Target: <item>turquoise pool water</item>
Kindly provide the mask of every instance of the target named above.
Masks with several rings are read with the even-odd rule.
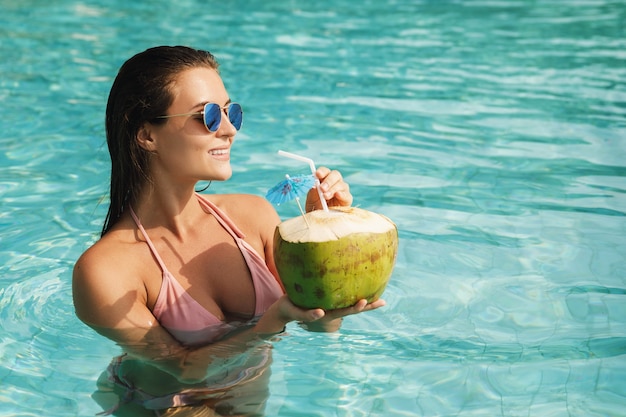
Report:
[[[346,320],[340,334],[311,334],[294,325],[273,346],[274,359],[267,416],[626,416],[626,6],[621,0],[322,1],[204,2],[192,0],[139,2],[94,0],[0,1],[0,314],[0,416],[91,416],[101,410],[91,398],[97,377],[120,349],[81,324],[73,315],[70,280],[74,260],[97,238],[106,210],[108,162],[103,130],[103,113],[108,90],[119,64],[133,54],[155,44],[184,44],[209,49],[218,56],[230,96],[244,105],[247,119],[233,151],[234,179],[213,184],[208,192],[246,192],[262,194],[287,173],[301,173],[299,165],[275,155],[278,148],[303,154],[345,173],[359,206],[388,215],[399,225],[401,244],[397,265],[385,295],[387,308]],[[297,214],[296,204],[277,207],[284,219]]]

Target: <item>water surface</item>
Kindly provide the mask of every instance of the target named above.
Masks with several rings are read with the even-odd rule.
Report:
[[[293,324],[273,345],[274,361],[267,416],[626,416],[626,176],[626,6],[620,1],[601,0],[515,1],[325,1],[141,2],[60,0],[52,3],[0,1],[0,103],[0,410],[0,415],[92,416],[101,410],[91,398],[97,377],[120,349],[81,324],[73,314],[70,280],[74,260],[96,239],[104,218],[109,167],[103,128],[105,100],[118,67],[132,54],[157,44],[184,44],[211,50],[221,62],[221,71],[231,97],[243,105],[247,116],[233,151],[233,180],[210,185],[209,193],[248,192],[262,195],[286,174],[306,173],[306,167],[275,155],[278,148],[303,154],[343,172],[360,207],[386,214],[398,224],[401,242],[397,265],[385,296],[389,306],[373,313],[347,319],[340,333],[330,335],[310,333]],[[276,207],[283,219],[297,214],[296,204]]]

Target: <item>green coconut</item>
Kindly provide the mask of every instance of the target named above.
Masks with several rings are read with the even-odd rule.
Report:
[[[397,254],[398,242],[398,233],[395,224],[385,216],[355,207],[335,207],[328,211],[318,210],[285,221],[277,226],[274,236],[274,261],[288,296],[295,305],[304,308],[321,308],[327,310],[351,306],[361,299],[367,299],[369,303],[377,300],[385,289],[393,270]]]

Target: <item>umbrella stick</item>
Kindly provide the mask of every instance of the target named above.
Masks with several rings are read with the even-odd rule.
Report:
[[[299,197],[296,197],[296,201],[298,205],[300,211],[304,219],[306,224],[307,224],[307,228],[311,228],[310,227],[309,223],[305,215],[305,213],[302,208]]]

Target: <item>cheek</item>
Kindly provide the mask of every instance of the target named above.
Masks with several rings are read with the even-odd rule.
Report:
[[[196,138],[191,138],[176,136],[172,136],[161,143],[160,151],[173,156],[178,155],[193,155],[194,153],[201,152],[204,146],[204,141]]]
[[[171,140],[159,148],[158,152],[159,158],[165,167],[176,172],[184,171],[194,165],[194,160],[198,158],[202,151],[201,147],[197,144],[187,143],[183,140]]]
[[[203,163],[206,156],[206,149],[202,146],[198,144],[189,144],[186,146],[180,146],[172,151],[175,155],[176,159],[183,169],[187,166],[191,167],[198,163]]]

